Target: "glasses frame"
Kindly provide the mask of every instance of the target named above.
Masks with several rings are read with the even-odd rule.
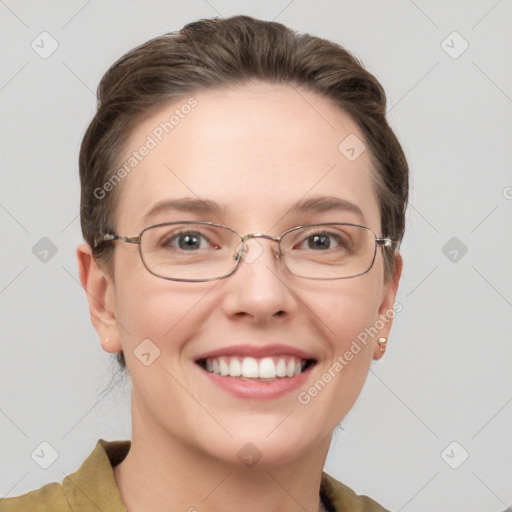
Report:
[[[349,279],[363,275],[370,271],[375,262],[378,244],[386,249],[392,246],[393,240],[388,237],[378,237],[374,231],[370,228],[360,224],[333,222],[309,224],[296,226],[287,230],[278,237],[260,233],[253,233],[242,235],[227,226],[221,224],[205,221],[174,221],[149,225],[142,229],[140,233],[134,237],[112,233],[101,235],[99,239],[95,241],[94,249],[104,242],[115,241],[121,241],[126,243],[137,244],[139,248],[139,254],[145,267],[151,274],[163,279],[184,282],[202,282],[213,281],[226,278],[234,274],[239,267],[242,260],[241,254],[245,251],[247,240],[254,238],[262,238],[271,240],[278,243],[278,259],[282,253],[280,244],[283,237],[289,233],[302,228],[319,226],[340,225],[359,227],[366,229],[374,235],[375,245],[372,261],[367,270],[356,275],[345,277],[339,277],[317,278],[306,277],[295,274],[284,264],[287,269],[291,274],[304,279],[323,280]],[[238,236],[242,242],[238,252],[234,255],[237,262],[233,269],[227,273],[219,277],[203,279],[192,279],[165,277],[155,273],[147,266],[142,253],[141,244],[142,234],[151,228],[178,224],[199,224],[219,227],[227,229]]]

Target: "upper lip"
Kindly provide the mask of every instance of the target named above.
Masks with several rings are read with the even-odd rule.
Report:
[[[213,350],[202,354],[195,359],[196,361],[223,356],[229,356],[250,357],[259,358],[276,356],[281,355],[285,355],[294,356],[300,359],[307,360],[317,360],[311,353],[299,349],[295,347],[282,344],[254,345],[245,344],[241,345],[238,345],[232,345]]]

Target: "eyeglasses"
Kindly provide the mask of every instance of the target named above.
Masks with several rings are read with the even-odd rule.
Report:
[[[242,236],[228,227],[211,222],[181,221],[146,226],[137,237],[120,236],[115,234],[104,234],[94,246],[105,242],[118,240],[139,245],[140,256],[147,270],[152,274],[161,278],[177,281],[198,282],[222,279],[234,274],[243,259],[250,264],[261,254],[256,245],[251,251],[247,243],[250,238],[265,238],[279,243],[275,258],[282,261],[289,272],[298,277],[323,280],[351,278],[367,273],[374,264],[378,244],[389,249],[392,245],[391,238],[380,238],[368,227],[356,224],[337,223],[312,224],[293,227],[277,237],[259,233],[253,233]]]

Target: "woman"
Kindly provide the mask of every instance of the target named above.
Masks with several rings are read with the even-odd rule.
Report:
[[[408,189],[408,166],[400,145],[385,119],[386,101],[381,85],[345,50],[332,42],[296,33],[279,24],[240,16],[226,19],[202,20],[137,47],[114,64],[100,82],[98,110],[85,135],[80,154],[82,244],[77,249],[81,282],[87,294],[91,318],[104,350],[115,354],[132,381],[132,441],[100,442],[76,474],[23,496],[0,501],[0,510],[77,510],[142,511],[179,510],[380,511],[385,509],[366,496],[361,496],[322,472],[333,432],[356,401],[373,360],[383,356],[390,331],[402,263],[398,248],[403,235]]]

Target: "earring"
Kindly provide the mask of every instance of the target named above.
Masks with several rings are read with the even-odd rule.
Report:
[[[383,352],[386,350],[386,346],[388,339],[385,337],[380,337],[378,340],[379,348],[380,346],[380,351]]]
[[[109,343],[109,341],[110,341],[108,337],[105,339],[105,343]]]

